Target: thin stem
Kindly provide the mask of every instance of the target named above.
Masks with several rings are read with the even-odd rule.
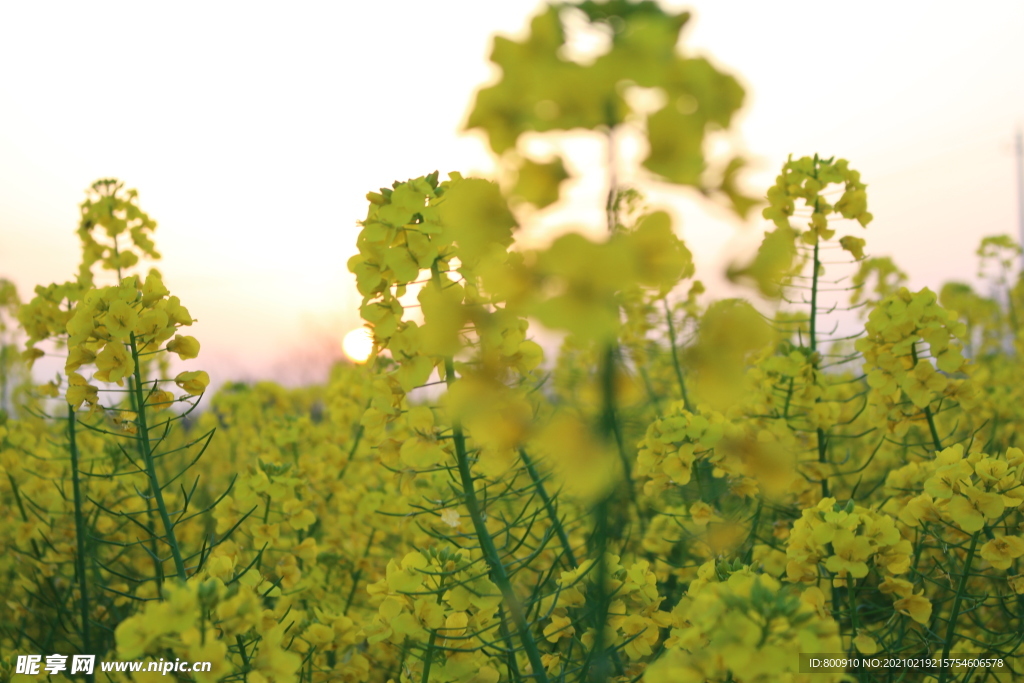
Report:
[[[559,519],[552,500],[547,492],[534,464],[523,448],[519,450],[520,457],[543,504],[561,545],[565,556],[571,568],[579,567],[563,524]]]
[[[606,202],[606,221],[608,232],[613,233],[616,229],[618,224],[617,187],[617,181],[615,147],[615,126],[610,110],[608,113],[607,150],[608,178],[608,192]]]
[[[86,572],[86,537],[87,533],[85,519],[79,472],[79,457],[76,436],[76,422],[75,407],[68,404],[68,430],[72,477],[77,550],[75,561],[75,569],[78,580],[80,595],[79,604],[81,616],[83,654],[93,654],[91,644],[89,622],[89,596]],[[94,674],[90,673],[86,675],[86,681],[94,681]]]
[[[159,557],[159,552],[157,542],[157,536],[154,531],[156,524],[153,508],[147,504],[146,515],[148,521],[144,524],[137,521],[148,533],[148,542],[150,546],[148,553],[153,563],[154,569],[154,578],[157,588],[157,595],[163,596],[164,571],[162,563]],[[135,389],[136,379],[134,375],[128,378],[129,386],[127,390],[133,412],[138,414],[140,410]],[[135,438],[134,440],[141,460],[144,464],[146,459],[142,445],[141,439]]]
[[[343,611],[343,615],[347,615],[353,601],[360,580],[362,575],[362,568],[358,567],[354,573],[352,579],[353,582]],[[368,542],[363,554],[363,559],[368,557],[376,533],[376,529],[372,529]]]
[[[809,343],[811,362],[814,366],[815,376],[817,371],[817,303],[819,287],[819,276],[820,262],[819,258],[820,238],[817,238],[814,243],[813,256],[813,266],[809,323]],[[818,459],[819,463],[823,464],[827,463],[827,436],[822,428],[816,428]],[[828,474],[823,472],[823,477],[821,481],[822,498],[829,498],[829,489]],[[816,403],[820,401],[820,397],[815,399]],[[817,200],[815,208],[817,211]]]
[[[428,683],[430,674],[437,635],[437,630],[433,628],[430,632],[430,637],[427,646],[421,679],[421,683]]]
[[[460,420],[456,418],[452,420],[452,438],[456,453],[457,465],[462,485],[464,500],[483,554],[495,583],[501,592],[504,600],[508,605],[510,613],[531,666],[535,680],[547,683],[546,671],[542,663],[540,652],[530,630],[523,608],[513,589],[506,569],[502,563],[498,552],[490,533],[485,524],[479,502],[476,495],[475,484],[469,463],[464,434]],[[444,360],[446,385],[450,388],[456,382],[453,359],[448,355]],[[431,268],[433,279],[437,287],[441,286],[440,274],[436,262]]]
[[[949,673],[949,669],[946,665],[946,660],[949,655],[955,633],[955,629],[970,572],[971,565],[973,561],[980,532],[975,532],[972,536],[971,543],[969,547],[949,618],[944,642],[942,658],[942,667],[940,671],[939,683],[945,683]]]
[[[637,504],[632,475],[632,466],[625,448],[624,440],[617,417],[615,382],[616,347],[614,343],[608,346],[605,353],[601,375],[603,402],[601,421],[602,436],[611,435],[616,446],[623,468],[630,500]]]
[[[604,683],[610,676],[610,661],[606,651],[605,630],[608,615],[609,599],[607,592],[608,566],[607,568],[606,548],[608,535],[609,496],[605,496],[597,505],[595,511],[595,527],[594,531],[596,562],[595,573],[596,589],[593,604],[594,642],[592,655],[596,660],[590,668],[588,678],[591,683]]]
[[[187,580],[187,575],[183,559],[177,541],[173,524],[168,513],[159,482],[149,439],[144,400],[142,392],[142,377],[137,342],[133,331],[130,335],[130,347],[134,364],[134,386],[140,441],[142,446],[146,469],[150,482],[151,489],[164,527],[165,539],[170,547],[178,578],[183,581]]]
[[[930,405],[926,405],[923,411],[926,419],[936,452],[942,450],[941,441],[935,423],[933,413],[931,412]],[[916,341],[911,347],[911,353],[912,361],[916,367],[918,360],[916,350]]]
[[[430,629],[430,636],[425,655],[424,664],[421,680],[421,683],[429,683],[431,667],[436,646],[437,633],[437,629]],[[444,593],[444,579],[443,575],[439,582],[436,594],[436,603],[441,606]]]
[[[809,347],[812,354],[817,350],[816,328],[817,326],[817,305],[820,262],[819,258],[820,238],[816,238],[813,251],[813,265],[811,289],[811,312],[809,322]]]
[[[522,679],[521,674],[518,668],[515,652],[511,649],[507,651],[507,664],[511,677],[511,681],[517,683]],[[499,606],[499,626],[502,637],[506,642],[511,643],[511,636],[509,632],[504,609]]]
[[[670,308],[666,298],[663,302],[665,310],[668,329],[672,361],[676,376],[680,389],[684,407],[687,411],[692,412],[692,408],[688,396],[682,370],[678,356],[676,345],[676,336],[674,324]]]

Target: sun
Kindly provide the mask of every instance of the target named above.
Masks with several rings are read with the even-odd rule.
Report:
[[[356,363],[364,363],[369,357],[373,350],[373,341],[372,336],[368,329],[362,327],[354,329],[347,333],[343,339],[342,344],[343,351],[348,358]]]

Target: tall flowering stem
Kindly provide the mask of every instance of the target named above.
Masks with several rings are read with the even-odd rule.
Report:
[[[495,583],[499,589],[511,615],[532,668],[535,680],[547,683],[547,677],[536,642],[533,638],[523,607],[513,590],[508,573],[502,562],[490,533],[484,521],[480,504],[476,496],[475,485],[469,462],[465,436],[460,421],[455,417],[452,426],[452,436],[463,493],[463,497],[482,551]],[[446,383],[450,390],[456,379],[453,357],[448,356],[444,359],[445,377]],[[436,263],[431,266],[432,279],[437,286],[441,287],[441,279],[439,270]]]
[[[139,436],[146,472],[149,479],[151,491],[158,508],[165,534],[165,540],[170,547],[178,578],[184,582],[187,578],[187,574],[181,551],[175,533],[175,526],[170,517],[164,499],[153,456],[147,423],[144,397],[142,388],[143,384],[138,345],[134,331],[129,336],[131,354],[134,367],[134,380],[131,384],[137,409]]]
[[[967,585],[979,538],[982,533],[976,532],[971,535],[971,542],[969,546],[949,617],[943,645],[942,662],[939,679],[939,683],[945,683],[949,675],[949,668],[946,662],[956,635],[956,627],[960,612],[962,601],[966,592]]]
[[[78,583],[82,636],[82,648],[84,653],[92,654],[92,645],[90,635],[90,618],[88,581],[86,575],[86,563],[87,551],[86,547],[87,533],[79,466],[79,457],[76,434],[76,420],[74,408],[68,405],[68,432],[73,492],[76,545],[75,567]],[[88,674],[87,680],[94,680],[93,674]]]

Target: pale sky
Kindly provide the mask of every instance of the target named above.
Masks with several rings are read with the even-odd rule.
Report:
[[[140,191],[140,206],[160,223],[155,235],[166,283],[200,321],[190,331],[204,344],[199,362],[217,381],[270,375],[293,381],[316,378],[317,358],[336,353],[342,335],[359,324],[354,282],[346,269],[369,190],[434,171],[489,172],[493,164],[480,137],[458,135],[476,88],[496,77],[486,60],[493,33],[519,34],[540,5],[532,0],[401,2],[361,3],[0,3],[0,276],[15,280],[25,300],[35,285],[72,278],[78,261],[77,208],[94,179],[114,176]],[[749,97],[732,140],[756,161],[745,186],[761,196],[789,153],[845,157],[863,174],[875,220],[865,232],[870,253],[891,255],[910,274],[912,287],[937,286],[945,279],[972,280],[981,236],[1018,232],[1013,139],[1015,126],[1024,122],[1024,2],[880,2],[787,2],[719,0],[666,5],[694,10],[682,43],[683,52],[705,55],[742,80]],[[652,206],[672,209],[679,233],[696,255],[699,276],[714,284],[726,264],[758,242],[766,224],[758,218],[745,225],[690,194],[647,185]],[[584,140],[574,147],[577,170],[586,175],[562,203],[523,230],[534,236],[562,225],[601,224],[599,147]]]

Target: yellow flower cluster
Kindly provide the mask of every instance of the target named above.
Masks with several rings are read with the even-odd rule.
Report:
[[[778,226],[793,229],[789,219],[796,213],[796,201],[801,199],[812,212],[807,232],[802,233],[801,239],[808,244],[832,238],[835,231],[829,227],[829,216],[834,213],[844,218],[857,220],[864,227],[874,218],[867,210],[866,185],[861,182],[859,172],[849,168],[847,160],[823,160],[816,157],[803,157],[795,161],[790,157],[773,186],[768,189],[767,196],[769,206],[762,211],[765,218],[771,220]],[[830,184],[841,184],[844,188],[843,194],[834,205],[826,200],[824,193]],[[859,259],[862,255],[863,240],[849,240],[843,245]]]
[[[135,275],[124,279],[120,285],[87,291],[67,322],[68,354],[65,369],[69,377],[68,402],[77,407],[85,401],[96,405],[97,388],[87,384],[85,378],[78,372],[84,365],[95,365],[94,379],[124,386],[124,380],[135,372],[140,354],[150,355],[167,342],[164,350],[175,353],[183,360],[198,357],[199,343],[194,337],[175,334],[177,330],[193,323],[192,317],[176,296],[170,296],[157,271],[152,271],[142,284]],[[209,375],[201,370],[179,373],[174,382],[191,395],[202,395],[209,383]],[[166,404],[170,397],[166,391],[153,393],[152,399],[155,404]]]
[[[965,328],[955,313],[940,306],[934,293],[926,288],[916,293],[903,288],[882,301],[871,311],[866,326],[867,334],[856,342],[856,347],[864,356],[868,383],[872,390],[874,408],[880,417],[888,420],[890,430],[899,436],[904,436],[913,422],[922,420],[932,404],[942,398],[970,403],[975,393],[968,373],[969,365],[963,356],[959,340],[965,336]],[[967,374],[967,378],[955,378],[957,374]]]
[[[913,548],[896,527],[894,518],[885,513],[855,505],[852,500],[843,507],[833,498],[823,498],[815,508],[803,510],[801,518],[794,523],[786,543],[788,562],[786,570],[789,581],[816,582],[819,576],[819,565],[823,565],[834,578],[834,586],[845,586],[849,584],[848,578],[861,579],[868,575],[870,565],[889,575],[904,574],[909,570]]]
[[[725,580],[718,580],[713,561],[701,567],[702,581],[694,583],[672,612],[673,625],[664,656],[648,670],[644,680],[649,683],[698,683],[711,680],[739,680],[755,683],[774,681],[810,682],[820,680],[841,681],[844,675],[832,673],[800,673],[797,652],[841,652],[843,648],[836,622],[822,614],[815,598],[816,588],[807,589],[802,595],[784,586],[776,579],[744,568],[731,572]]]
[[[1008,448],[1003,455],[991,456],[979,451],[965,455],[963,444],[956,444],[935,454],[934,458],[919,462],[912,462],[890,473],[886,483],[889,488],[905,496],[899,515],[900,520],[911,527],[919,527],[922,523],[942,521],[954,524],[965,533],[974,533],[986,526],[993,526],[1002,519],[1006,510],[1020,507],[1024,502],[1024,484],[1021,479],[1024,468],[1024,453],[1018,448]],[[993,556],[1004,570],[1008,567],[1008,561],[1020,556],[1012,554],[1011,548],[1020,547],[1015,540],[998,541],[993,539],[987,547],[994,548],[998,545],[1009,553],[1003,560]],[[983,556],[988,552],[983,546]]]

